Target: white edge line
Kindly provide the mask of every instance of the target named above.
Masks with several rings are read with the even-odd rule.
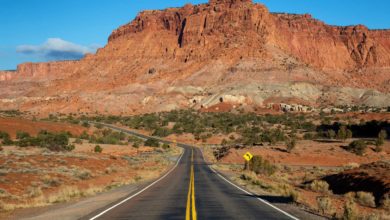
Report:
[[[94,220],[100,217],[106,213],[124,203],[140,194],[160,181],[170,174],[178,165],[182,158],[185,152],[185,150],[184,150],[181,155],[178,159],[174,167],[169,170],[165,175],[161,177],[157,180],[152,183],[135,194],[129,197],[124,199],[118,203],[106,209],[90,219],[90,220]]]
[[[216,171],[209,165],[208,164],[209,169],[222,179],[236,188],[244,192],[249,195],[254,196],[255,196],[254,194],[249,192],[245,190],[228,180]],[[300,220],[300,219],[288,213],[273,205],[269,202],[260,198],[257,197],[258,200],[267,205],[271,207],[289,217],[292,219],[296,220]],[[204,155],[202,149],[199,148],[200,150],[204,161],[207,163],[207,162],[204,157]]]

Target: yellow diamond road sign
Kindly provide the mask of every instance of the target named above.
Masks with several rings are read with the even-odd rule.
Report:
[[[250,153],[248,152],[243,156],[246,161],[250,161],[253,157],[254,156]]]

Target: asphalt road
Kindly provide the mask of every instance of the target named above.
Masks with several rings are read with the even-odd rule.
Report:
[[[221,175],[211,169],[205,161],[199,148],[183,144],[178,144],[178,146],[183,147],[184,151],[176,166],[168,173],[150,186],[132,194],[126,198],[94,212],[82,219],[102,219],[113,220],[136,219],[148,220],[157,219],[221,219],[225,220],[230,219],[264,219],[268,220],[277,219],[297,219],[266,202],[244,191],[231,183]],[[143,138],[148,137],[126,130],[121,130]],[[115,127],[107,126],[115,129],[119,129]]]

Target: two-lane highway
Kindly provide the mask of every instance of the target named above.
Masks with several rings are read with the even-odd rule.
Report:
[[[178,219],[182,220],[199,219],[265,219],[269,220],[276,219],[298,219],[293,216],[252,195],[237,187],[222,176],[210,168],[204,159],[200,149],[184,144],[177,145],[184,148],[184,152],[176,165],[171,171],[161,178],[147,187],[130,195],[123,200],[88,215],[85,219],[108,219],[112,220],[119,219],[145,219],[149,220],[154,219]],[[128,132],[134,135],[140,136],[144,138],[147,136],[137,134],[133,132]],[[109,126],[114,129],[118,129],[111,126]],[[123,129],[119,129],[123,131],[127,131]]]

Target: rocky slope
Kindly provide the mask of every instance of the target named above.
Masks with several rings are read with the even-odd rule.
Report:
[[[161,11],[143,11],[130,23],[118,28],[109,37],[108,44],[94,55],[88,55],[80,61],[31,64],[21,64],[15,72],[0,72],[0,104],[1,109],[16,108],[40,113],[59,112],[82,112],[121,113],[134,114],[143,112],[160,111],[182,108],[208,106],[215,104],[222,100],[239,105],[260,106],[277,98],[280,100],[293,98],[312,105],[343,104],[363,104],[379,106],[387,106],[390,102],[390,30],[370,30],[361,25],[346,27],[330,26],[307,15],[278,14],[270,13],[264,5],[254,3],[250,0],[210,0],[209,4],[195,5],[188,4],[181,8],[172,8]]]

